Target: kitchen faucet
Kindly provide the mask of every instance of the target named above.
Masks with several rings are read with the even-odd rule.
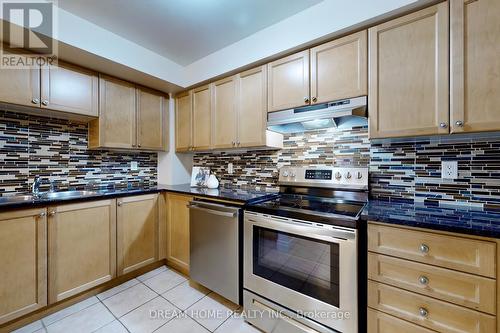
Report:
[[[32,193],[34,196],[38,196],[40,192],[41,179],[40,176],[35,176],[34,181],[32,185]]]

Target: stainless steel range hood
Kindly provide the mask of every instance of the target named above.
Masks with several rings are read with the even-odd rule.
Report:
[[[267,126],[269,130],[281,133],[291,133],[308,131],[332,127],[345,128],[351,128],[355,126],[367,126],[367,96],[363,96],[354,98],[336,101],[293,109],[268,113],[268,119]]]

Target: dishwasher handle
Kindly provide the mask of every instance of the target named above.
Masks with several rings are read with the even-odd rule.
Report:
[[[206,212],[212,214],[220,216],[232,218],[236,217],[236,212],[228,212],[220,211],[203,207],[201,207],[195,204],[189,204],[186,206],[190,209],[193,209]]]

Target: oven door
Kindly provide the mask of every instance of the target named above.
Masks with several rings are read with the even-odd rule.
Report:
[[[326,326],[344,333],[357,332],[357,257],[356,230],[328,225],[319,225],[314,223],[250,212],[245,212],[244,235],[244,288],[307,317]]]

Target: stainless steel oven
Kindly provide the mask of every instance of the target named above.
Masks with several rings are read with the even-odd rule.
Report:
[[[357,260],[357,230],[349,228],[248,211],[244,213],[244,309],[249,310],[267,309],[267,316],[248,316],[247,321],[267,332],[327,332],[338,331],[344,333],[356,333],[358,328],[357,309],[358,305]],[[273,310],[285,314],[280,318],[271,320]]]

